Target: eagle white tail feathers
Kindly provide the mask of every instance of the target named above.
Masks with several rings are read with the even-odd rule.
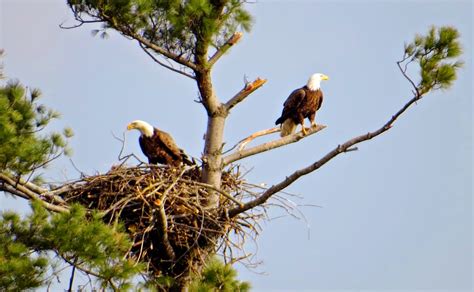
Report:
[[[281,129],[280,136],[283,137],[290,135],[294,133],[297,127],[297,125],[292,119],[288,118],[281,124]]]

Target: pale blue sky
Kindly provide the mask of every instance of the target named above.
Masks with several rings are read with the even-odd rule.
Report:
[[[471,1],[259,1],[248,6],[256,20],[253,30],[219,62],[213,75],[218,96],[225,101],[243,87],[243,76],[268,78],[268,82],[233,111],[226,126],[225,138],[229,146],[256,130],[272,127],[281,110],[283,101],[293,89],[304,84],[311,73],[320,72],[330,75],[330,80],[322,84],[326,98],[316,120],[328,126],[325,130],[293,145],[241,161],[242,166],[251,171],[246,178],[251,182],[274,184],[291,172],[320,158],[335,146],[352,137],[378,128],[410,98],[410,86],[401,76],[395,63],[403,55],[403,43],[411,41],[416,33],[425,33],[431,25],[452,25],[459,29],[465,52],[463,57],[466,63],[452,89],[428,95],[397,122],[392,130],[372,141],[359,145],[359,150],[339,156],[320,170],[302,178],[286,191],[304,196],[298,204],[317,204],[323,208],[302,207],[308,223],[287,216],[263,223],[264,229],[257,242],[258,250],[250,243],[248,247],[262,263],[256,271],[268,274],[261,275],[237,265],[240,278],[251,282],[255,291],[289,290],[423,290],[470,291],[472,287],[472,27],[473,6]],[[20,79],[25,85],[41,88],[44,94],[43,103],[60,111],[64,115],[53,127],[71,126],[76,134],[72,141],[74,163],[83,171],[90,174],[107,170],[115,163],[121,146],[112,136],[111,131],[120,136],[130,120],[143,119],[172,134],[179,145],[193,156],[201,156],[206,121],[204,109],[193,101],[197,96],[197,88],[191,80],[157,66],[134,43],[113,32],[107,41],[90,35],[93,25],[71,30],[62,30],[57,27],[62,21],[73,25],[73,18],[63,1],[0,0],[0,47],[6,49],[5,70],[8,77]],[[44,172],[47,178],[56,181],[75,178],[79,175],[65,158]],[[0,194],[0,209],[25,210],[25,204],[20,200],[9,199]],[[141,155],[137,141],[137,133],[128,133],[126,151]],[[273,209],[270,216],[277,217],[282,213]]]

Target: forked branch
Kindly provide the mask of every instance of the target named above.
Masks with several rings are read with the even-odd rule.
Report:
[[[283,146],[296,142],[302,139],[318,132],[322,130],[327,127],[324,125],[317,125],[308,129],[306,135],[304,135],[300,132],[272,141],[261,144],[247,149],[239,150],[223,158],[223,164],[226,165],[247,157],[264,152]],[[277,132],[279,127],[275,127],[267,130],[260,131],[251,135],[242,141],[244,142],[253,139],[254,137],[272,133]]]

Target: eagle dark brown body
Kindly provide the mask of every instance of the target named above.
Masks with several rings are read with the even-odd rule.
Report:
[[[135,129],[140,131],[139,144],[142,151],[148,159],[149,164],[163,164],[173,166],[178,166],[184,163],[190,165],[195,165],[189,159],[182,149],[179,148],[174,141],[171,135],[152,126],[146,122],[139,120],[137,120],[130,123],[127,127],[128,130]]]
[[[309,79],[307,85],[293,91],[284,103],[284,107],[281,116],[276,120],[275,124],[281,124],[281,130],[280,135],[283,137],[292,134],[300,123],[302,127],[302,134],[307,134],[304,125],[304,119],[308,118],[312,126],[315,126],[315,118],[317,110],[319,110],[323,101],[323,93],[320,87],[320,82],[323,80],[328,80],[327,76],[320,73],[315,73]]]
[[[304,128],[304,119],[308,118],[311,124],[314,125],[316,111],[320,109],[323,101],[323,92],[319,89],[312,91],[305,86],[292,92],[285,102],[281,117],[276,120],[275,124],[280,124],[284,123],[286,119],[291,119],[294,125],[301,124]],[[282,133],[282,136],[286,136],[285,133]]]
[[[154,133],[152,137],[140,136],[139,143],[143,153],[146,155],[150,164],[163,164],[167,165],[178,166],[183,162],[189,165],[193,164],[191,163],[187,157],[187,156],[182,149],[178,148],[173,139],[169,134],[163,131],[154,128]]]

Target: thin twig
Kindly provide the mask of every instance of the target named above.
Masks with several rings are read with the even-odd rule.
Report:
[[[72,292],[73,291],[72,286],[73,288],[73,283],[75,274],[76,266],[75,267],[76,261],[75,259],[71,274],[69,282],[69,287],[67,291],[70,292]]]

